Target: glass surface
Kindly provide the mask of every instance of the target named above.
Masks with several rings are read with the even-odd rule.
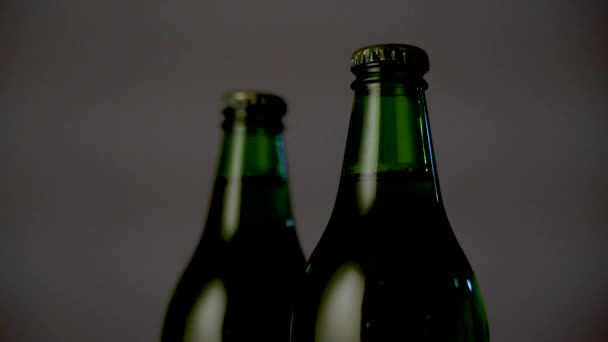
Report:
[[[193,257],[182,276],[170,302],[162,332],[161,342],[254,341],[288,341],[294,292],[304,271],[305,260],[297,238],[290,206],[284,147],[283,135],[264,126],[250,125],[238,120],[225,125],[224,140],[207,220],[201,240]]]
[[[367,82],[354,81],[355,97],[337,199],[327,227],[309,260],[303,285],[293,316],[291,342],[360,342],[398,341],[485,342],[490,340],[483,301],[475,276],[451,229],[442,203],[434,161],[423,87],[411,78],[399,80],[384,81],[383,70],[360,77]]]

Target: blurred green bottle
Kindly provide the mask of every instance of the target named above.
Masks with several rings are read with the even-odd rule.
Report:
[[[185,269],[170,301],[162,330],[161,342],[201,342],[288,341],[295,289],[304,273],[305,260],[295,231],[289,192],[282,118],[286,111],[286,103],[277,95],[244,91],[228,93],[225,98],[223,130],[223,142],[207,219],[200,242],[189,264]]]
[[[333,211],[325,231],[309,259],[302,291],[296,303],[292,324],[291,342],[489,342],[489,331],[484,305],[477,280],[450,226],[442,201],[434,158],[425,94],[427,84],[422,77],[429,69],[428,55],[421,49],[410,45],[390,44],[364,47],[355,51],[352,56],[351,70],[356,77],[351,86],[355,94],[338,192]]]

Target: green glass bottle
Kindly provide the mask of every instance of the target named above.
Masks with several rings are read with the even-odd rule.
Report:
[[[295,288],[299,283],[306,263],[295,231],[288,185],[282,118],[286,111],[286,104],[280,97],[270,94],[240,91],[226,94],[223,127],[223,142],[209,211],[200,242],[189,264],[182,275],[169,304],[161,334],[161,342],[193,342],[288,341]]]
[[[333,211],[325,231],[309,259],[301,293],[296,303],[292,320],[291,342],[489,342],[489,331],[483,302],[476,278],[451,228],[442,202],[433,151],[424,91],[428,87],[422,76],[429,70],[428,57],[422,49],[409,45],[389,44],[364,47],[353,52],[351,68],[356,77],[351,87],[355,94],[338,192]]]

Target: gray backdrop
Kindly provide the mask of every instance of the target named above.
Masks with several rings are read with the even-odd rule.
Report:
[[[207,208],[218,150],[221,96],[229,88],[255,88],[278,92],[288,100],[287,139],[292,192],[298,230],[305,253],[309,256],[329,217],[336,194],[351,105],[349,58],[353,48],[380,42],[408,42],[425,48],[431,57],[428,98],[439,173],[447,210],[456,234],[477,273],[485,298],[494,342],[608,341],[608,314],[607,139],[608,36],[605,1],[434,1],[315,1],[5,0],[0,1],[0,123],[1,131],[0,340],[4,342],[47,341],[157,341],[168,297],[197,243]]]

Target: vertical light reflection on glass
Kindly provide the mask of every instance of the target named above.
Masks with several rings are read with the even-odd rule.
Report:
[[[475,312],[484,316],[486,315],[484,306],[483,301],[479,287],[479,285],[475,276],[471,279],[471,280],[474,296],[473,304]],[[487,324],[484,328],[487,333]]]
[[[243,172],[244,162],[244,157],[246,137],[246,127],[244,122],[236,121],[232,129],[233,138],[229,153],[231,156],[227,170],[227,181],[224,199],[224,209],[222,213],[222,236],[225,241],[229,241],[235,232],[239,222],[239,216],[241,197],[241,176]],[[246,114],[244,113],[237,113],[237,116]]]
[[[467,283],[468,287],[471,292],[473,291],[472,289],[472,285],[470,280],[468,279],[467,278]]]
[[[420,105],[421,114],[420,114],[424,121],[425,127],[426,136],[428,137],[428,142],[427,146],[429,152],[433,151],[431,139],[428,114],[424,97],[422,94],[422,100],[420,101],[421,107]],[[439,202],[439,188],[438,179],[435,168],[435,164],[432,153],[429,153],[431,170],[433,174],[435,189],[436,201]]]
[[[462,302],[462,311],[461,315],[457,321],[458,335],[462,341],[468,341],[472,340],[475,335],[475,330],[472,319],[473,315],[473,309],[469,301]]]
[[[371,207],[375,201],[376,189],[376,181],[366,177],[376,174],[378,167],[380,123],[380,91],[379,87],[370,86],[368,95],[366,97],[363,124],[360,154],[360,173],[364,178],[357,183],[357,190],[358,194],[357,198],[359,207],[362,213],[366,213]]]
[[[361,313],[364,290],[364,276],[359,266],[351,262],[340,267],[331,278],[322,296],[319,312],[316,325],[316,342],[355,342],[360,341],[361,327]]]
[[[275,141],[278,152],[279,159],[278,162],[279,171],[281,175],[284,179],[287,179],[287,165],[285,147],[285,141],[282,133],[276,136]]]
[[[425,171],[428,171],[427,162],[427,157],[426,159],[427,153],[426,147],[424,141],[424,135],[425,137],[423,126],[422,118],[420,115],[419,119],[420,131],[420,137],[422,141],[422,143],[421,145],[423,149],[423,154]]]
[[[213,279],[203,290],[199,298],[194,305],[192,314],[187,326],[184,342],[198,342],[202,341],[209,342],[221,342],[222,338],[222,330],[226,307],[227,300],[226,291],[222,281],[218,279]]]
[[[293,328],[294,312],[292,308],[290,323],[289,341],[290,342],[292,342]]]

